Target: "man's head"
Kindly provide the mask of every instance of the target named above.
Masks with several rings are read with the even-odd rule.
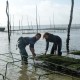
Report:
[[[35,36],[38,41],[41,37],[41,34],[39,33],[38,32]]]
[[[47,31],[45,34],[44,32],[43,38],[48,39],[49,35],[49,33]]]

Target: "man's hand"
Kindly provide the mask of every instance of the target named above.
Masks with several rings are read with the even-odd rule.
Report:
[[[33,57],[35,57],[36,56],[34,48],[30,48],[30,50],[32,53]]]
[[[45,56],[47,52],[48,51],[45,51]]]

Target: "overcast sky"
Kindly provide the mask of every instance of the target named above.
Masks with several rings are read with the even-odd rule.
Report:
[[[50,23],[53,24],[53,23],[58,24],[68,24],[69,22],[70,11],[71,5],[71,0],[7,0],[9,1],[10,13],[10,17],[12,25],[13,25],[13,21],[14,21],[14,25],[19,25],[19,20],[21,21],[22,19],[22,23],[23,25],[27,25],[29,21],[29,24],[36,24],[36,6],[37,4],[38,18],[38,23],[40,22],[41,25],[50,24]],[[0,0],[0,26],[3,26],[7,24],[6,21],[7,23],[6,11],[5,13],[6,7],[6,0]],[[73,0],[75,1],[74,8],[73,23],[76,24],[80,24],[80,0]]]

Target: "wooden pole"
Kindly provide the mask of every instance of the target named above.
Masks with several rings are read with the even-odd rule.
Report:
[[[50,30],[52,28],[51,23],[51,19],[49,17],[50,26]]]
[[[19,21],[19,31],[20,29],[20,19]]]
[[[34,34],[33,24],[32,26],[32,20],[31,23],[31,28]]]
[[[29,20],[28,19],[28,15],[27,17],[27,21],[29,29],[30,29]]]
[[[54,33],[55,31],[55,27],[54,16],[54,11],[53,14],[53,23]]]
[[[6,2],[6,10],[7,18],[7,22],[8,34],[8,39],[10,43],[10,28],[9,17],[9,5],[8,0]]]
[[[71,5],[72,3],[71,7],[70,20],[69,19],[68,30],[66,43],[67,54],[69,54],[69,45],[70,35],[71,23],[72,25],[73,14],[74,2],[74,0],[70,0],[72,1]]]
[[[41,29],[40,26],[40,15],[39,18],[39,31]]]
[[[8,0],[6,2],[6,10],[7,18],[7,22],[8,34],[9,46],[9,53],[11,53],[13,61],[14,63],[14,59],[13,56],[11,52],[10,46],[10,42],[11,30],[11,25],[9,19],[9,5]]]
[[[10,29],[9,31],[10,33],[10,38],[11,36],[11,15],[10,17],[9,25]]]
[[[23,34],[23,17],[22,15],[21,22],[22,32]]]
[[[14,14],[13,16],[13,35],[14,33]]]
[[[38,32],[38,25],[37,14],[37,5],[36,7],[36,20],[37,30],[37,34]]]

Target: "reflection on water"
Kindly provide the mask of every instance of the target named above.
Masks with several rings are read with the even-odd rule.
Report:
[[[53,72],[55,73],[51,73],[47,71],[43,70],[39,68],[36,68],[36,71],[34,67],[31,67],[31,70],[28,65],[22,65],[21,68],[20,72],[19,70],[20,75],[18,80],[80,80],[80,79],[78,79],[74,77],[73,77],[63,74]],[[29,70],[30,70],[30,71],[29,72]],[[47,74],[47,75],[46,76],[46,74]]]
[[[27,73],[27,65],[22,65],[21,70],[19,71],[21,75],[20,75],[18,80],[29,80],[29,77]]]
[[[30,70],[28,65],[22,65],[21,68],[20,72],[19,70],[20,75],[18,80],[37,80],[35,76],[35,71],[33,67],[31,70]]]

